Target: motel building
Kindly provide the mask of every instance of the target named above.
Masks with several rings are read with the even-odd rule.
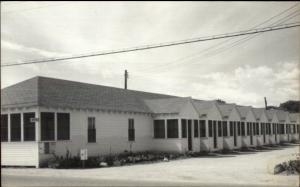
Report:
[[[242,146],[245,147],[256,147],[257,145],[257,134],[258,124],[256,121],[256,117],[252,109],[252,107],[248,106],[237,106],[237,108],[241,116],[242,121],[244,122],[242,126],[243,126],[243,133]]]
[[[236,108],[235,105],[236,104],[219,104],[218,107],[220,111],[223,118],[226,119],[227,123],[228,130],[227,131],[228,137],[225,138],[224,143],[223,143],[226,148],[231,150],[234,149],[238,149],[242,147],[241,138],[241,122],[240,124],[241,119],[239,113]]]
[[[266,116],[266,112],[264,108],[252,108],[252,110],[255,116],[256,122],[256,140],[257,146],[261,146],[264,145],[263,140],[263,136],[261,128],[261,126],[260,122],[262,121],[266,121],[267,117]]]
[[[217,106],[217,102],[215,101],[209,101],[195,100],[195,98],[193,104],[199,115],[200,135],[200,151],[218,151],[223,149],[223,134],[222,129],[223,119]]]
[[[300,113],[290,113],[289,116],[291,123],[293,123],[292,126],[293,126],[292,130],[293,134],[292,132],[292,138],[291,136],[292,141],[299,140],[299,135],[300,127],[299,123],[300,125]]]
[[[268,120],[268,123],[265,123],[266,144],[276,144],[277,141],[278,143],[278,139],[279,139],[276,132],[276,127],[278,123],[278,117],[274,111],[274,110],[270,109],[272,110],[267,110],[266,112]]]
[[[194,99],[190,97],[183,97],[129,90],[64,80],[44,77],[34,77],[1,90],[1,166],[32,166],[39,167],[55,155],[64,157],[68,151],[73,156],[79,155],[81,149],[87,149],[89,156],[123,153],[125,151],[155,151],[184,153],[188,151],[194,152],[205,151],[219,151],[225,149],[237,149],[242,147],[242,141],[243,129],[240,115],[234,104],[220,104],[215,101],[205,101]],[[256,121],[251,113],[246,115],[244,123]],[[296,131],[299,138],[299,117]],[[252,146],[248,139],[243,146]],[[295,116],[288,124],[294,123]],[[251,134],[251,126],[247,135]],[[297,137],[291,135],[290,139]]]
[[[279,138],[281,143],[288,142],[290,138],[289,131],[289,126],[290,122],[288,113],[284,111],[278,110],[274,110],[279,122],[280,132]],[[270,111],[272,111],[271,109]]]

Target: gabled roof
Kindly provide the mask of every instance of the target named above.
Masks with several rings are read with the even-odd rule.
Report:
[[[275,115],[276,111],[272,109],[270,110],[266,110],[266,116],[269,121],[271,121],[272,120],[274,115]],[[277,115],[277,117],[278,117],[278,116]],[[278,119],[279,121],[279,118]]]
[[[219,104],[217,105],[223,118],[229,117],[230,114],[233,109],[234,109],[235,105],[233,104]]]
[[[247,106],[236,106],[237,110],[239,113],[242,119],[246,119],[248,112],[252,111],[251,110],[251,107]]]
[[[256,119],[260,119],[265,110],[264,108],[252,108],[252,110],[254,114]]]
[[[145,104],[143,100],[145,99],[174,98],[175,96],[143,92],[140,91],[128,90],[117,88],[70,81],[58,79],[42,77],[34,77],[34,78],[27,80],[1,90],[1,108],[29,106],[37,106],[35,105],[50,107],[55,107],[89,109],[103,109],[123,111],[138,112],[151,113],[151,110]]]
[[[194,99],[192,101],[196,109],[200,116],[203,115],[207,115],[209,111],[213,106],[215,103],[215,101],[206,101]]]
[[[291,122],[295,123],[299,121],[300,119],[300,113],[289,113],[290,118]]]
[[[286,111],[280,110],[273,110],[275,111],[279,121],[282,122],[286,121],[287,117],[288,117],[288,113]],[[272,111],[271,109],[270,111]]]
[[[176,113],[178,114],[181,110],[181,109],[189,100],[189,98],[187,96],[186,98],[175,97],[173,98],[152,99],[148,99],[144,100],[145,103],[151,111],[153,113],[157,113],[155,114],[161,113],[165,114]]]

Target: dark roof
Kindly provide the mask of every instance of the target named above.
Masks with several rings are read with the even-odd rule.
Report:
[[[149,107],[145,104],[143,100],[147,99],[174,98],[175,96],[160,94],[137,91],[98,85],[77,82],[58,79],[42,77],[34,77],[34,78],[27,80],[1,90],[1,108],[29,106],[36,106],[36,105],[48,107],[56,107],[90,109],[103,109],[123,111],[152,113]]]

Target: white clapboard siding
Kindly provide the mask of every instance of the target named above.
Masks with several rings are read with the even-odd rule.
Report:
[[[4,166],[33,166],[38,167],[39,162],[38,143],[36,142],[1,142],[1,165]]]

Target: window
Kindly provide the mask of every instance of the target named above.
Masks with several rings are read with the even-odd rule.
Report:
[[[135,141],[135,132],[134,123],[134,119],[128,119],[128,141]]]
[[[255,135],[256,135],[256,127],[254,121],[252,124],[252,134]]]
[[[187,120],[186,119],[182,119],[181,121],[182,133],[182,138],[186,138],[187,136]]]
[[[8,141],[8,115],[1,115],[1,141],[4,142]]]
[[[238,132],[238,136],[241,136],[241,125],[239,121],[237,123]]]
[[[241,135],[244,136],[245,136],[245,122],[241,122]]]
[[[44,141],[54,140],[54,113],[48,112],[41,112],[41,140]]]
[[[297,128],[297,133],[299,133],[299,132],[300,127],[298,123]]]
[[[200,137],[206,137],[206,121],[204,120],[200,120]]]
[[[57,113],[57,139],[60,140],[69,140],[70,138],[70,114],[68,113]]]
[[[199,129],[198,126],[199,128],[198,124],[198,120],[194,120],[194,137],[199,137]]]
[[[227,121],[223,121],[222,124],[223,122],[223,136],[228,136],[228,130],[227,125]]]
[[[165,138],[165,120],[154,120],[154,138]]]
[[[233,136],[234,132],[233,134],[234,128],[233,125],[234,127],[234,125],[232,121],[230,121],[230,136]]]
[[[34,141],[35,139],[35,122],[31,122],[31,118],[34,118],[35,117],[35,113],[24,113],[23,117],[24,127],[24,141]]]
[[[285,125],[283,124],[281,124],[281,134],[285,134]]]
[[[221,137],[222,135],[222,121],[218,121],[218,136]]]
[[[178,138],[178,120],[176,119],[168,119],[167,122],[167,137],[170,138]]]
[[[88,117],[88,141],[89,143],[96,142],[96,130],[95,121],[95,117]]]
[[[247,122],[247,134],[249,137],[250,133],[250,124],[251,123]]]
[[[256,134],[259,135],[259,123],[256,123]]]
[[[10,115],[11,129],[11,141],[21,141],[21,114],[12,114]]]
[[[209,132],[209,137],[212,137],[213,136],[213,132],[212,128],[213,128],[212,122],[210,119],[208,122],[209,130],[208,128]]]
[[[293,124],[293,133],[296,133],[296,126],[297,125]]]

